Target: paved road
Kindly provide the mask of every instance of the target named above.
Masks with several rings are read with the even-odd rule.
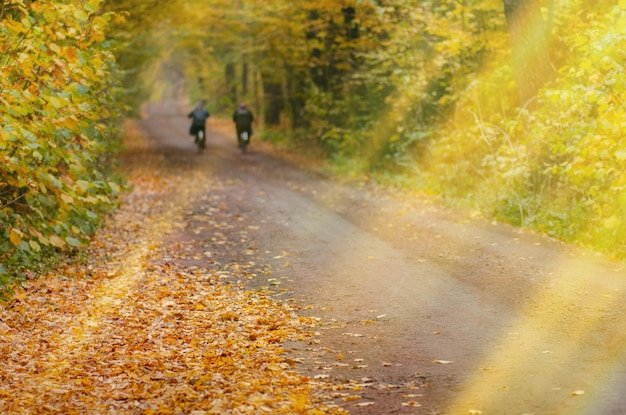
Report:
[[[148,106],[142,125],[153,141],[155,150],[182,171],[202,171],[221,183],[221,192],[206,198],[224,213],[225,229],[194,233],[193,212],[188,218],[190,225],[182,238],[196,238],[199,249],[210,250],[215,266],[248,261],[251,287],[270,287],[279,298],[302,305],[302,313],[322,320],[315,341],[288,345],[301,370],[312,377],[342,385],[332,399],[354,414],[626,414],[626,327],[624,299],[626,279],[623,265],[606,262],[591,254],[540,236],[443,208],[427,197],[384,191],[362,180],[337,181],[273,154],[269,147],[253,140],[248,155],[238,153],[234,138],[222,130],[209,132],[206,152],[198,155],[188,135],[183,105],[170,103]],[[213,232],[220,233],[229,242],[217,244]],[[190,173],[190,185],[201,178]]]

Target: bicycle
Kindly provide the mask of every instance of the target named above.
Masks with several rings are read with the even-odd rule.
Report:
[[[240,136],[241,140],[241,148],[242,154],[246,154],[247,152],[247,147],[249,143],[249,136],[247,131],[243,131]]]
[[[197,144],[199,153],[200,152],[201,154],[206,146],[206,141],[205,132],[202,130],[198,130],[196,134],[195,135],[195,143]]]

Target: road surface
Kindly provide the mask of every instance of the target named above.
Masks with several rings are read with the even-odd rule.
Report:
[[[626,414],[626,326],[624,299],[626,280],[624,266],[542,236],[442,207],[428,197],[383,190],[363,180],[336,180],[292,158],[285,158],[253,138],[248,154],[242,156],[236,147],[234,135],[220,122],[211,119],[206,151],[199,155],[187,133],[186,106],[171,102],[146,106],[143,120],[136,121],[150,139],[153,151],[166,159],[168,165],[189,177],[188,185],[201,187],[202,177],[210,177],[220,183],[220,191],[205,196],[206,205],[188,209],[187,225],[173,239],[194,240],[200,254],[188,264],[211,262],[217,268],[237,263],[250,265],[246,280],[251,288],[269,287],[279,299],[299,304],[303,315],[319,317],[321,323],[313,340],[286,345],[298,368],[313,379],[337,383],[337,392],[327,397],[353,414]],[[204,229],[199,212],[207,207],[222,212],[224,227],[219,229]]]

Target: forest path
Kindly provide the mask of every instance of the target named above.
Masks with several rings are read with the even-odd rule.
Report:
[[[147,105],[142,119],[128,122],[130,140],[123,161],[135,189],[124,195],[121,209],[92,242],[86,266],[71,265],[57,274],[29,282],[0,313],[0,412],[10,414],[83,413],[147,414],[152,413],[313,413],[308,400],[312,383],[316,408],[330,414],[342,408],[353,414],[626,414],[626,365],[625,273],[623,266],[544,237],[441,207],[428,198],[384,190],[364,181],[334,181],[302,162],[275,153],[269,145],[253,140],[246,156],[237,151],[230,123],[211,119],[206,150],[200,155],[187,133],[186,104],[169,102]],[[314,337],[299,334],[313,323]]]
[[[194,156],[191,140],[185,138],[186,122],[171,106],[151,106],[151,118],[144,123],[157,148],[174,164],[186,164],[192,156],[224,186],[220,208],[239,221],[238,232],[228,234],[230,249],[211,243],[213,229],[181,236],[209,249],[215,261],[262,265],[268,272],[249,278],[251,287],[270,287],[281,297],[304,305],[303,314],[318,317],[325,323],[314,343],[292,344],[301,372],[342,385],[333,400],[355,414],[417,413],[424,414],[626,414],[625,371],[626,322],[624,301],[626,278],[622,265],[611,263],[548,238],[446,209],[427,199],[389,192],[361,183],[339,183],[271,153],[271,149],[253,140],[248,155],[238,153],[233,136],[209,134],[206,153]],[[192,217],[189,230],[197,229]]]

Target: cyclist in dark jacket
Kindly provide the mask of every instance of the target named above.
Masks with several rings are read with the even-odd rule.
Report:
[[[195,136],[196,143],[198,141],[198,133],[202,130],[202,136],[206,138],[206,122],[210,115],[208,111],[204,107],[204,101],[199,101],[196,106],[194,110],[188,114],[188,118],[192,118],[192,123],[190,127],[189,134]]]
[[[239,147],[243,146],[242,145],[242,139],[241,137],[242,133],[247,132],[249,141],[252,135],[252,122],[254,121],[254,117],[251,111],[247,107],[246,103],[242,102],[234,113],[233,118],[236,128]]]

